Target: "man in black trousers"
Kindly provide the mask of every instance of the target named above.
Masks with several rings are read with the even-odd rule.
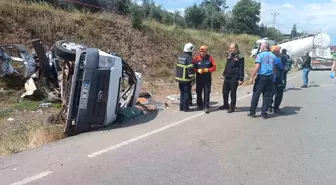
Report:
[[[223,89],[222,94],[223,92],[223,98],[224,104],[218,109],[223,110],[228,110],[228,113],[231,113],[235,111],[237,96],[237,91],[238,85],[242,85],[244,80],[244,58],[240,53],[238,49],[238,45],[235,43],[231,43],[230,48],[230,53],[228,58],[227,59],[226,65],[223,74],[224,78]],[[231,101],[229,105],[229,93],[230,95]]]
[[[193,111],[189,106],[190,106],[190,98],[192,83],[193,80],[195,75],[194,69],[194,65],[192,62],[192,53],[194,49],[194,45],[190,43],[187,43],[184,48],[184,52],[181,56],[180,55],[176,64],[176,74],[175,78],[179,85],[180,93],[180,111],[188,112]]]

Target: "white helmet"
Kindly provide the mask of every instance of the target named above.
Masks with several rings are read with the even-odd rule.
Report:
[[[184,47],[184,52],[193,52],[194,48],[194,45],[190,43],[187,43]]]

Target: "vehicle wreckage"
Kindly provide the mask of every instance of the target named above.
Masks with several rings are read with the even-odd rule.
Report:
[[[49,51],[45,51],[40,39],[36,39],[31,41],[35,52],[30,54],[24,45],[20,44],[14,44],[0,45],[0,77],[10,77],[14,75],[19,76],[24,80],[26,91],[21,97],[32,95],[36,89],[36,83],[42,83],[46,94],[52,95],[62,101],[62,109],[52,122],[66,122],[65,133],[69,135],[73,135],[108,126],[115,122],[120,108],[132,107],[135,105],[140,94],[142,82],[140,73],[134,72],[132,68],[117,53],[105,52],[95,48],[90,48],[85,45],[65,40],[57,41]],[[8,49],[14,50],[18,53],[18,57],[7,54]]]

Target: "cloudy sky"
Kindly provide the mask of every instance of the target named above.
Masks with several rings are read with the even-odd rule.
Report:
[[[276,18],[276,22],[275,26],[279,29],[284,33],[290,33],[292,27],[294,23],[298,23],[297,27],[299,31],[314,32],[318,32],[322,31],[328,33],[331,37],[333,45],[336,45],[336,0],[293,0],[289,1],[269,0],[258,0],[262,5],[261,22],[267,25],[272,26],[273,20],[272,12],[278,12],[279,14]],[[192,5],[195,3],[199,4],[203,0],[153,0],[158,4],[162,4],[164,8],[170,11],[177,10],[183,11],[185,7]],[[228,4],[231,9],[239,0],[227,0]]]

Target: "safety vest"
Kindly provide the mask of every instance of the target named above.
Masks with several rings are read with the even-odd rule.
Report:
[[[204,58],[198,57],[197,57],[195,65],[196,69],[208,68],[212,68],[213,66],[210,60],[210,56],[208,55],[207,54]]]
[[[187,54],[184,54],[178,58],[178,62],[176,64],[176,75],[175,80],[179,82],[190,82],[192,81],[194,77],[194,73],[188,74],[189,71],[193,71],[194,67],[194,66],[190,60],[191,63],[189,64],[187,64],[187,57],[192,57]]]

